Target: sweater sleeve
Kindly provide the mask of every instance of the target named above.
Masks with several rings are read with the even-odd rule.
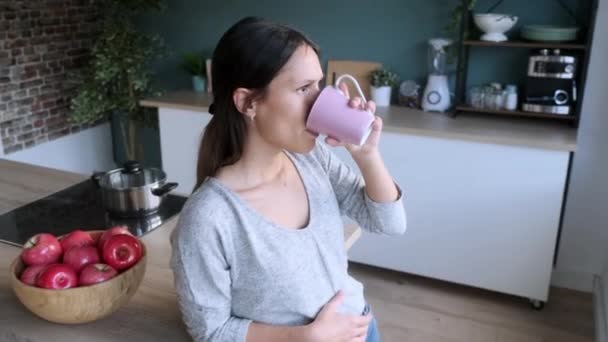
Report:
[[[322,143],[318,142],[316,148],[316,152],[329,178],[335,194],[342,214],[354,220],[364,229],[371,232],[388,234],[392,235],[403,234],[406,229],[406,216],[403,204],[401,190],[397,184],[398,197],[395,201],[383,203],[376,202],[369,197],[365,189],[365,183],[363,177],[334,155],[332,151]]]
[[[245,342],[250,320],[236,317],[231,314],[231,285],[230,268],[218,229],[213,223],[199,217],[191,210],[184,209],[181,214],[176,227],[171,236],[172,251],[171,262],[179,308],[182,314],[182,318],[189,333],[195,342]]]

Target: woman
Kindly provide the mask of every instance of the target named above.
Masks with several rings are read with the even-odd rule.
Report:
[[[362,285],[348,275],[341,214],[352,217],[365,229],[378,233],[399,234],[405,232],[405,216],[399,191],[384,166],[377,148],[382,124],[378,117],[373,124],[373,131],[363,147],[345,145],[359,167],[363,178],[341,163],[324,144],[316,142],[316,134],[305,130],[306,117],[319,91],[319,84],[323,77],[315,44],[297,30],[255,18],[245,18],[229,29],[220,40],[214,52],[212,66],[214,102],[210,109],[213,116],[206,129],[200,148],[197,173],[197,186],[185,205],[171,240],[173,248],[171,261],[179,304],[187,329],[195,341],[379,341],[376,323],[364,298]],[[350,105],[364,107],[359,99],[352,99]],[[335,139],[325,139],[332,146],[343,145]],[[370,101],[365,107],[374,113],[375,105]]]

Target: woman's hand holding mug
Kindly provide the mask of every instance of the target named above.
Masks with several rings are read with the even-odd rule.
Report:
[[[323,89],[315,101],[310,111],[306,124],[307,128],[314,132],[327,135],[326,143],[332,146],[344,146],[355,159],[363,159],[368,155],[377,155],[380,134],[382,127],[382,120],[374,115],[376,108],[374,101],[366,101],[357,81],[354,77],[346,74],[337,78],[335,86],[328,86]],[[341,82],[344,77],[353,82],[359,93],[359,97],[350,98],[348,88],[345,83]]]
[[[344,93],[347,98],[349,98],[348,105],[352,108],[369,111],[375,117],[371,125],[371,131],[369,135],[362,146],[342,142],[337,139],[330,136],[326,137],[325,142],[331,146],[343,146],[355,157],[364,155],[368,153],[373,153],[377,152],[380,138],[381,131],[383,126],[383,122],[381,118],[375,115],[376,105],[373,101],[365,101],[360,97],[350,98],[348,88],[345,82],[341,82],[339,85],[340,90]]]

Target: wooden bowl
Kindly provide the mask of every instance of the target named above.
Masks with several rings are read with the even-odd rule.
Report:
[[[46,289],[30,286],[20,281],[18,277],[25,267],[19,255],[10,265],[10,276],[12,288],[20,301],[27,309],[36,315],[48,321],[64,324],[78,324],[90,322],[100,319],[113,313],[123,305],[134,295],[142,281],[145,273],[147,261],[147,252],[144,243],[142,242],[142,257],[135,265],[111,279],[104,282],[92,285],[59,290]],[[90,233],[96,240],[104,231],[90,231]]]

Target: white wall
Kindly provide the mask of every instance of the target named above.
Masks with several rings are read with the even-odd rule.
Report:
[[[105,123],[100,125],[44,143],[24,150],[4,155],[2,147],[0,145],[0,158],[18,161],[63,170],[84,174],[90,174],[94,171],[103,171],[112,169],[116,167],[113,160],[112,143],[112,137],[109,123]]]
[[[608,30],[608,0],[600,0],[596,23],[594,38],[584,99],[582,107],[582,115],[577,137],[577,150],[574,155],[568,196],[566,202],[559,253],[553,281],[555,285],[568,287],[587,291],[591,291],[593,275],[598,275],[602,272],[608,247],[608,88],[606,81],[608,77],[608,40],[605,35]]]

